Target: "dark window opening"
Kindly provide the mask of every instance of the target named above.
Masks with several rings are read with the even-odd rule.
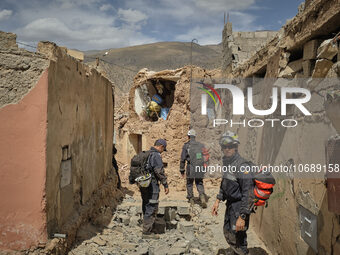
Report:
[[[138,134],[131,134],[129,135],[130,151],[130,155],[135,155],[141,152],[142,150],[142,135]]]
[[[148,80],[145,84],[136,89],[135,96],[135,109],[138,115],[143,117],[146,121],[158,121],[160,118],[164,120],[168,118],[169,113],[174,101],[175,89],[176,82],[160,78],[158,79],[152,79]]]

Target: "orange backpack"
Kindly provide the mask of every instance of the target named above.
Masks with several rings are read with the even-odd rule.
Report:
[[[267,201],[272,193],[273,193],[273,188],[275,184],[275,179],[270,172],[263,171],[263,169],[262,169],[257,173],[253,176],[255,186],[254,187],[254,193],[255,197],[254,202],[254,206],[262,206],[266,205],[267,207]]]

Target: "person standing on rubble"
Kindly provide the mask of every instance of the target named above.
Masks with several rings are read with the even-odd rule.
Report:
[[[202,168],[206,165],[209,159],[209,155],[208,151],[203,144],[196,141],[196,133],[194,129],[190,129],[188,135],[189,141],[184,144],[182,148],[180,163],[180,172],[183,178],[185,177],[185,163],[186,165],[186,178],[187,198],[190,204],[194,205],[193,183],[195,182],[196,186],[199,196],[202,208],[206,208],[207,207],[203,181],[204,175],[204,171],[198,171],[199,169],[203,170]]]
[[[158,235],[152,232],[153,226],[158,208],[159,200],[159,191],[160,193],[159,181],[164,187],[164,189],[166,196],[169,192],[167,178],[164,172],[164,168],[162,159],[160,154],[166,151],[167,144],[164,139],[158,139],[150,150],[150,154],[147,161],[147,167],[152,176],[150,185],[145,188],[140,188],[141,195],[142,199],[143,223],[143,233],[142,237],[146,239],[159,239]]]
[[[242,255],[249,254],[247,247],[247,236],[246,232],[249,226],[249,219],[253,204],[254,199],[253,194],[254,184],[252,176],[252,173],[246,171],[242,171],[243,167],[249,165],[249,162],[242,158],[238,152],[239,139],[235,133],[228,131],[220,138],[219,144],[224,155],[223,158],[223,165],[233,170],[224,173],[217,198],[212,208],[212,215],[217,215],[220,201],[227,201],[224,222],[224,235],[226,240],[234,252],[234,254],[238,254]]]

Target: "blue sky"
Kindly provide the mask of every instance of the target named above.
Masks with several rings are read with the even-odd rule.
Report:
[[[41,40],[55,41],[58,45],[82,50],[116,48],[162,41],[190,41],[194,38],[198,39],[198,43],[202,45],[220,43],[223,26],[223,12],[229,12],[234,31],[278,30],[285,24],[287,19],[294,17],[297,13],[297,8],[303,0],[164,0],[56,0],[47,1],[39,0],[21,1],[17,0],[0,0],[0,30],[17,33],[19,41],[34,45]]]

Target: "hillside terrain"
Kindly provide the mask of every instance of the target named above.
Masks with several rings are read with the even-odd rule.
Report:
[[[85,62],[94,66],[97,56],[100,60],[100,65],[99,69],[105,72],[107,76],[115,85],[116,89],[124,93],[128,92],[132,84],[134,77],[140,69],[147,68],[150,70],[158,71],[166,69],[176,69],[190,64],[190,59],[191,43],[183,42],[160,42],[156,43],[142,45],[115,49],[111,49],[96,51],[96,50],[84,52],[85,54]],[[192,53],[192,64],[198,66],[208,69],[220,68],[221,64],[221,44],[215,45],[210,45],[202,46],[198,44],[193,44]]]

